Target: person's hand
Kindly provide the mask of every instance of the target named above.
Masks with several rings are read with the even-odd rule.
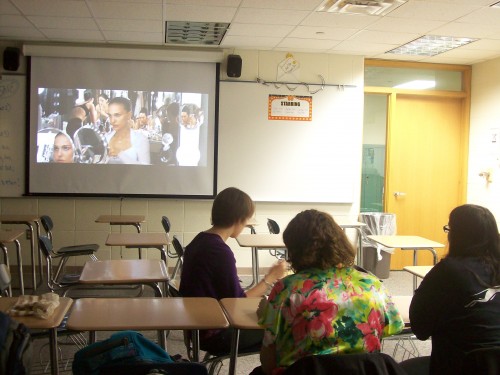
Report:
[[[288,269],[288,265],[286,261],[283,259],[281,259],[271,267],[268,273],[265,278],[267,282],[273,284],[278,280],[284,277],[285,276]]]

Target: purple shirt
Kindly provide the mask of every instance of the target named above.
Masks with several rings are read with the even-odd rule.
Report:
[[[184,259],[179,290],[182,295],[188,297],[212,297],[219,300],[223,298],[234,297],[246,297],[245,293],[241,286],[237,273],[236,262],[233,252],[220,236],[216,234],[200,232],[185,249]]]

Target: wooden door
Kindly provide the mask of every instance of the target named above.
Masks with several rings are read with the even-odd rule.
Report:
[[[449,212],[456,206],[461,204],[465,172],[464,173],[463,118],[463,98],[427,96],[418,96],[393,94],[387,140],[387,168],[385,196],[386,212],[396,213],[397,234],[406,235],[416,235],[447,244],[447,238],[442,228],[448,221]],[[402,266],[413,264],[413,252],[397,249],[391,258],[391,269],[402,269]],[[432,264],[432,257],[428,251],[419,251],[418,265]],[[437,250],[440,259],[447,249]]]

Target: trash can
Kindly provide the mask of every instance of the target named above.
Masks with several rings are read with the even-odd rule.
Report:
[[[361,228],[362,241],[363,247],[363,262],[362,267],[371,272],[381,279],[385,279],[389,277],[390,273],[390,267],[391,255],[395,249],[385,247],[369,239],[368,235],[396,235],[396,215],[391,213],[371,212],[365,212],[359,214],[359,221],[367,224]]]

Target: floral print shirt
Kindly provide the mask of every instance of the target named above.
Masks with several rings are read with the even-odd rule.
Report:
[[[389,294],[379,279],[366,273],[360,272],[351,267],[344,267],[325,270],[311,269],[288,276],[276,283],[269,296],[268,302],[259,321],[265,330],[263,345],[276,344],[276,363],[278,367],[287,367],[303,356],[317,354],[336,354],[381,351],[381,338],[398,333],[403,329],[404,324],[397,309],[392,302]]]

